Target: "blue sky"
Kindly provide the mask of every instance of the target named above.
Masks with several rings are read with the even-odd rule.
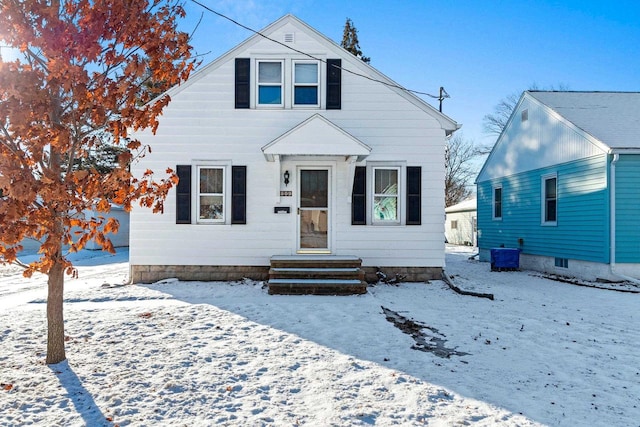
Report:
[[[361,48],[365,55],[371,57],[371,65],[406,88],[434,94],[443,86],[451,97],[443,102],[444,113],[463,125],[460,133],[478,143],[492,143],[496,137],[489,137],[482,131],[482,119],[502,98],[535,85],[543,89],[561,87],[570,90],[640,91],[640,1],[554,1],[550,0],[506,1],[378,0],[200,0],[206,5],[258,31],[287,13],[292,13],[339,44],[346,17],[351,18],[357,28]],[[186,0],[187,20],[181,25],[185,31],[191,31],[202,13],[202,21],[194,35],[193,43],[198,53],[209,53],[203,57],[203,63],[210,62],[253,34]],[[437,101],[426,99],[435,106]]]

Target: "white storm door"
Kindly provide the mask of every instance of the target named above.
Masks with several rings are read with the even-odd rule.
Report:
[[[330,168],[309,168],[307,169],[299,169],[298,184],[298,219],[297,223],[298,233],[298,244],[297,251],[301,253],[330,253],[330,209],[329,202],[331,198],[330,189]]]

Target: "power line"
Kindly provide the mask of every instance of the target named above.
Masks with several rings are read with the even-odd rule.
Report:
[[[326,64],[326,60],[321,59],[279,41],[271,38],[223,14],[216,11],[196,0],[190,0],[209,12],[229,21],[238,26],[277,44],[302,55]],[[411,93],[427,96],[434,99],[438,99],[440,103],[439,111],[442,112],[442,101],[446,98],[450,98],[449,94],[440,86],[440,95],[435,95],[420,91],[408,89],[399,85],[376,79],[366,75],[331,64],[334,67],[351,74],[390,87],[402,90]]]

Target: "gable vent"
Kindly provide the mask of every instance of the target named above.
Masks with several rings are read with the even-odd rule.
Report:
[[[294,41],[294,33],[285,33],[284,36],[284,42],[287,43],[293,43]]]
[[[521,113],[521,121],[524,122],[528,120],[528,109],[524,109]]]

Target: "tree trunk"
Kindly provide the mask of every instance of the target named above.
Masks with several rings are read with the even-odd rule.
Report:
[[[48,273],[48,287],[47,310],[48,334],[46,364],[55,364],[66,360],[65,349],[64,320],[63,313],[64,267],[58,260],[57,260]]]

